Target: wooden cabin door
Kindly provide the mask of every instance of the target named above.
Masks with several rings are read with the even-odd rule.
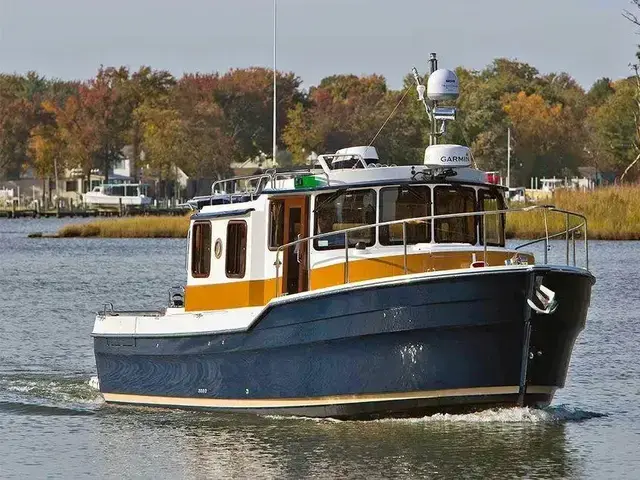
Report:
[[[307,262],[308,260],[308,246],[305,241],[294,246],[287,248],[284,253],[283,278],[282,291],[291,294],[306,291],[308,287]],[[286,244],[302,238],[308,237],[309,231],[308,197],[304,196],[298,197],[284,197],[284,243]]]

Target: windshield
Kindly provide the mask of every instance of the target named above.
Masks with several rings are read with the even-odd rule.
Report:
[[[325,233],[373,224],[376,222],[376,192],[370,189],[340,192],[336,194],[336,192],[317,195],[315,199],[315,234]],[[350,247],[354,246],[359,242],[363,242],[367,247],[375,244],[375,228],[364,229],[349,233],[348,238]],[[314,240],[314,248],[320,250],[344,248],[344,234],[338,234],[334,236],[330,236]]]
[[[431,195],[430,188],[426,186],[402,186],[398,187],[384,188],[380,191],[380,198],[381,222],[400,220],[410,218],[423,217],[431,215]],[[431,241],[431,221],[426,221],[406,224],[406,244],[426,243]],[[380,244],[385,245],[403,245],[403,224],[394,224],[380,227]]]
[[[435,210],[434,215],[440,215],[470,212],[475,212],[476,196],[473,188],[454,186],[439,186],[434,188]],[[466,216],[468,217],[450,218],[435,220],[435,240],[439,243],[465,243],[476,244],[476,221],[474,216]]]
[[[505,246],[504,230],[505,220],[505,214],[496,214],[494,215],[487,215],[485,220],[487,230],[486,237],[487,245],[498,246]],[[487,211],[504,210],[505,206],[503,198],[497,191],[483,190],[479,190],[478,195],[480,210]],[[478,217],[480,232],[480,242],[482,245],[484,239],[482,218]]]

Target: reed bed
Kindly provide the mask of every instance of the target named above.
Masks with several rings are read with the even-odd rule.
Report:
[[[91,237],[114,238],[186,238],[189,225],[189,216],[141,216],[135,217],[103,219],[81,224],[71,224],[63,226],[58,232],[58,237]]]
[[[589,238],[604,240],[640,240],[640,186],[618,186],[606,187],[590,191],[557,190],[554,194],[552,199],[543,203],[552,204],[559,208],[583,214],[587,217]],[[540,211],[525,213],[514,213],[507,215],[507,229],[506,233],[508,238],[532,239],[541,237],[545,235],[545,215]],[[550,234],[562,232],[565,228],[566,215],[557,213],[547,213],[547,226]],[[577,225],[577,219],[571,219],[571,226]],[[525,205],[512,203],[512,208]]]

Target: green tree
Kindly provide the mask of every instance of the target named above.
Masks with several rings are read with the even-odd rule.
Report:
[[[630,163],[636,158],[637,152],[636,136],[637,132],[637,104],[635,100],[636,90],[634,79],[629,79],[616,81],[612,85],[614,93],[608,96],[600,106],[591,108],[587,124],[590,135],[588,147],[599,170],[609,170],[615,172],[619,176]]]

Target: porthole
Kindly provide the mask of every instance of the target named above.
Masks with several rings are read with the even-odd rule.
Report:
[[[223,248],[222,244],[222,240],[219,238],[217,238],[215,243],[214,252],[216,259],[220,259],[222,254],[222,248]]]

